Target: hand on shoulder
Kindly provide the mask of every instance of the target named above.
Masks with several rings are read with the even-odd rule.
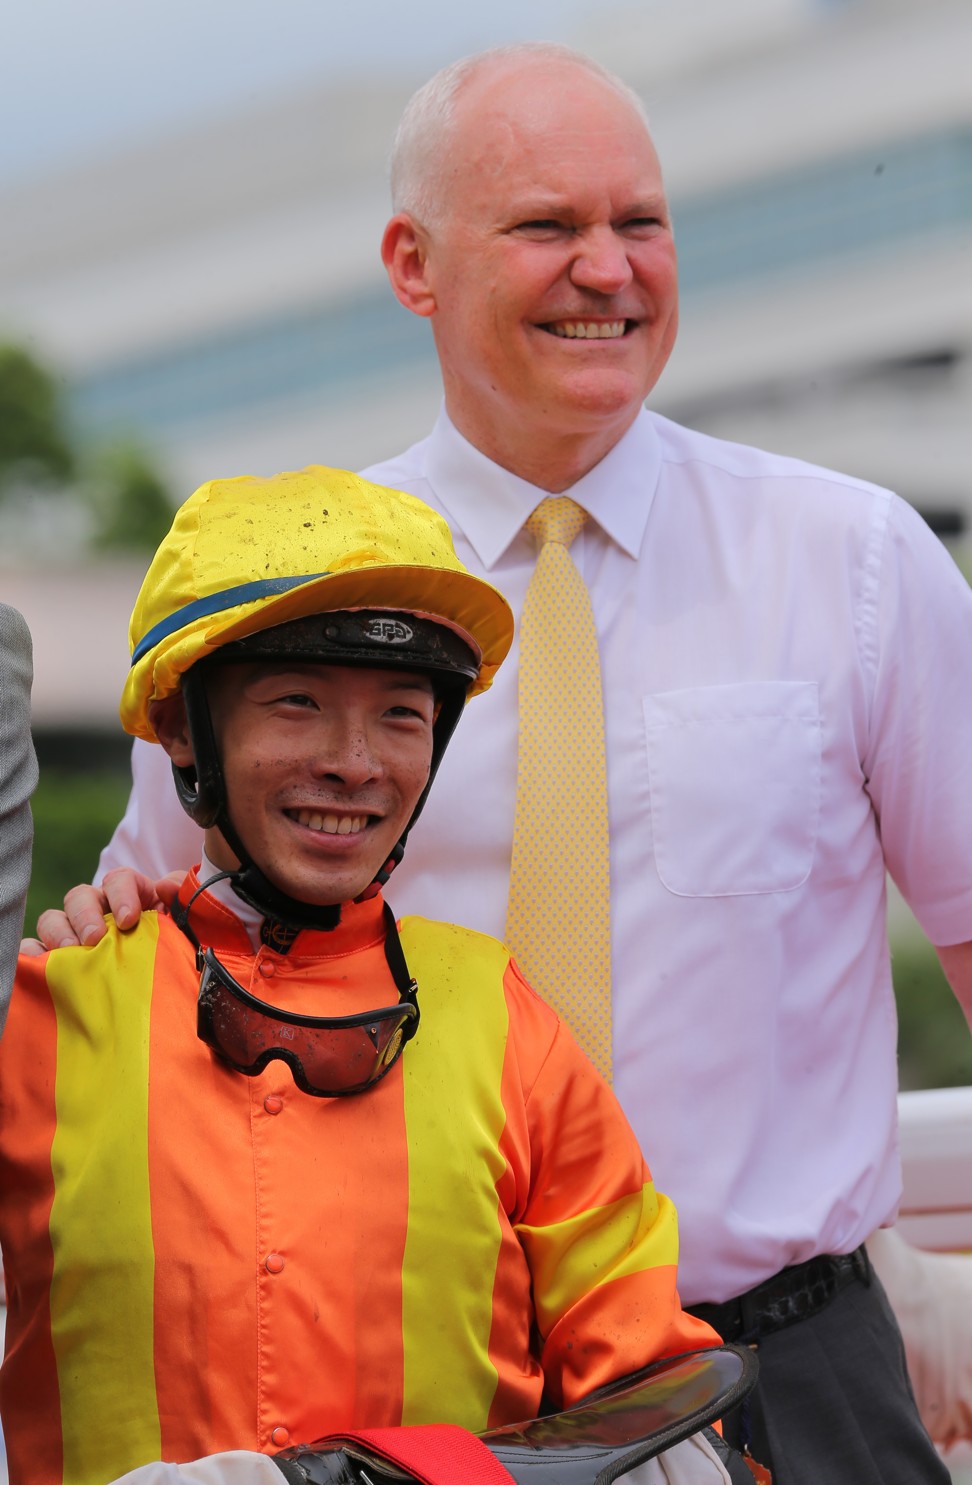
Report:
[[[36,938],[25,938],[21,945],[21,953],[34,956],[57,948],[83,946],[92,947],[102,939],[106,931],[105,915],[111,913],[120,929],[127,932],[136,926],[144,910],[167,911],[173,901],[184,873],[179,872],[155,881],[140,873],[126,868],[119,868],[108,873],[100,887],[82,884],[70,889],[65,896],[63,910],[51,909],[41,914],[38,920]]]

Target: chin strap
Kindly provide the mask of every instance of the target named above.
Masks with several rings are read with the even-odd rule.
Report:
[[[263,914],[271,938],[280,936],[277,924],[285,937],[288,930],[308,928],[330,931],[336,928],[340,920],[341,904],[315,905],[297,900],[277,889],[251,860],[246,859],[244,854],[243,864],[229,875],[229,883],[237,897]],[[228,841],[235,854],[241,854],[235,843]],[[224,827],[222,832],[225,838],[227,833]]]
[[[288,952],[302,927],[314,927],[328,931],[336,927],[340,918],[340,905],[311,909],[309,905],[300,904],[318,915],[313,922],[298,924],[284,918],[264,916],[260,930],[261,941],[281,953]],[[197,952],[197,967],[202,968],[202,948],[189,920],[189,912],[198,897],[221,879],[227,881],[238,897],[266,915],[265,903],[248,898],[237,886],[238,880],[243,874],[239,871],[220,870],[200,883],[185,905],[177,898],[171,910],[172,919],[190,940]],[[271,884],[267,883],[268,890],[273,891]]]

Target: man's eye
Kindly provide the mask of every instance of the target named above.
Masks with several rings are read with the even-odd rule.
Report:
[[[666,224],[659,217],[647,216],[629,218],[621,224],[620,230],[628,235],[639,237],[648,236],[660,229],[664,228]]]
[[[553,219],[533,219],[517,224],[514,230],[517,235],[527,237],[534,240],[550,238],[569,233],[571,229],[563,223]]]
[[[314,699],[306,693],[288,693],[277,698],[278,704],[303,708],[309,708],[315,705]]]

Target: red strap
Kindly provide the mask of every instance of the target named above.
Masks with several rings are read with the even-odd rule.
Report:
[[[510,1485],[514,1478],[477,1436],[455,1424],[379,1428],[336,1435],[322,1442],[335,1445],[344,1442],[360,1445],[385,1461],[410,1472],[425,1485]]]

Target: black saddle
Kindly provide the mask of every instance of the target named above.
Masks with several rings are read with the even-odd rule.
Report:
[[[754,1386],[759,1365],[748,1347],[728,1345],[662,1360],[603,1388],[560,1413],[493,1429],[479,1436],[519,1485],[610,1485],[640,1464],[705,1429],[731,1477],[753,1483],[748,1469],[709,1426],[739,1404]],[[417,1478],[351,1439],[338,1436],[287,1449],[273,1458],[291,1485],[395,1485]]]

